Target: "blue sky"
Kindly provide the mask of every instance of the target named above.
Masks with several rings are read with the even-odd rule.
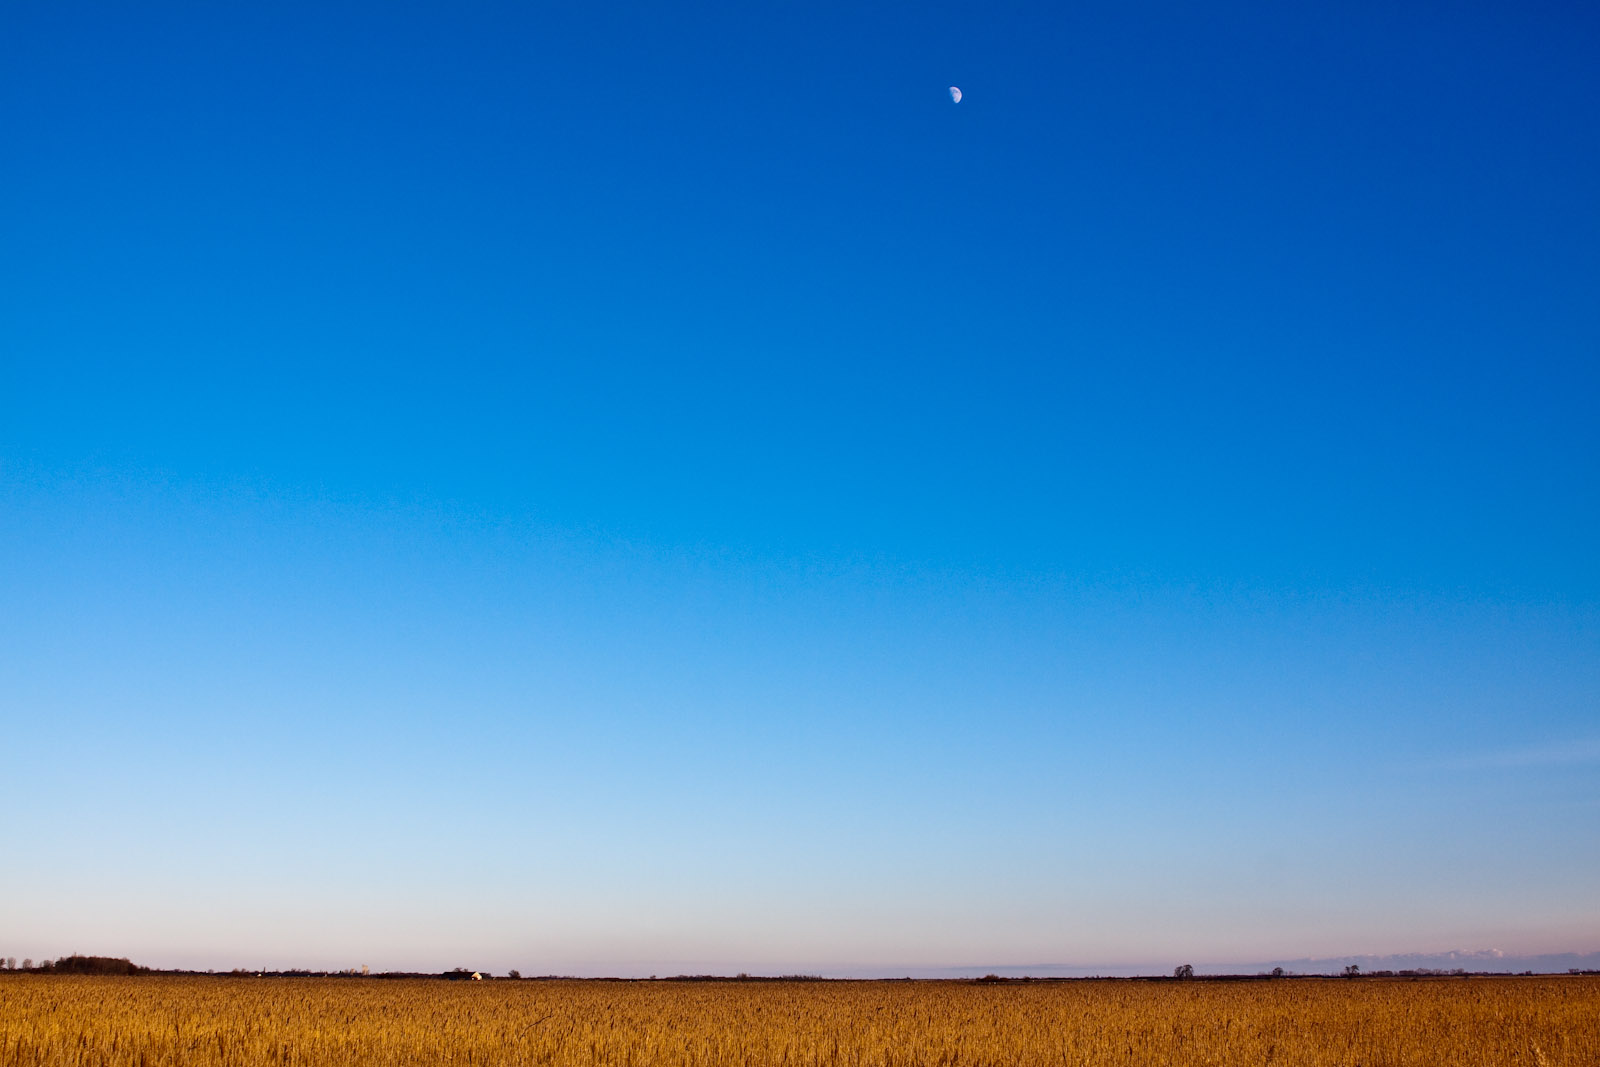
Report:
[[[526,973],[843,972],[1042,963],[1119,966],[1489,949],[1524,954],[1600,949],[1600,245],[1600,21],[1571,5],[1286,9],[1273,5],[849,5],[447,6],[102,7],[24,2],[0,16],[5,196],[0,198],[0,695],[8,800],[0,817],[0,953],[108,952],[158,964],[520,968]]]

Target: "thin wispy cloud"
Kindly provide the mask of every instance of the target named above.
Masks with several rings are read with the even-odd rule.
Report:
[[[1435,767],[1445,770],[1479,770],[1535,768],[1593,764],[1600,763],[1600,736],[1541,743],[1464,754],[1441,761]]]

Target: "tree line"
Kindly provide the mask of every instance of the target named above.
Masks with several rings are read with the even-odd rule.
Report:
[[[4,969],[14,971],[19,970],[32,973],[116,975],[150,974],[150,968],[133,964],[129,959],[97,956],[86,956],[74,954],[54,960],[42,960],[37,963],[26,957],[19,968],[16,957],[6,957],[3,961]]]

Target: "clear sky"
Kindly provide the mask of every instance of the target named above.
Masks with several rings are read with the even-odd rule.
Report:
[[[661,4],[105,5],[18,0],[0,16],[0,954],[40,957],[83,951],[186,966],[520,967],[525,973],[827,972],[1042,963],[1137,966],[1352,953],[1600,950],[1600,18],[1581,4]]]

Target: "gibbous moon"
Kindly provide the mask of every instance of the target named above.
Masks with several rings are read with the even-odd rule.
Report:
[[[962,92],[960,88],[951,85],[948,90],[953,102],[959,103],[962,98]]]

